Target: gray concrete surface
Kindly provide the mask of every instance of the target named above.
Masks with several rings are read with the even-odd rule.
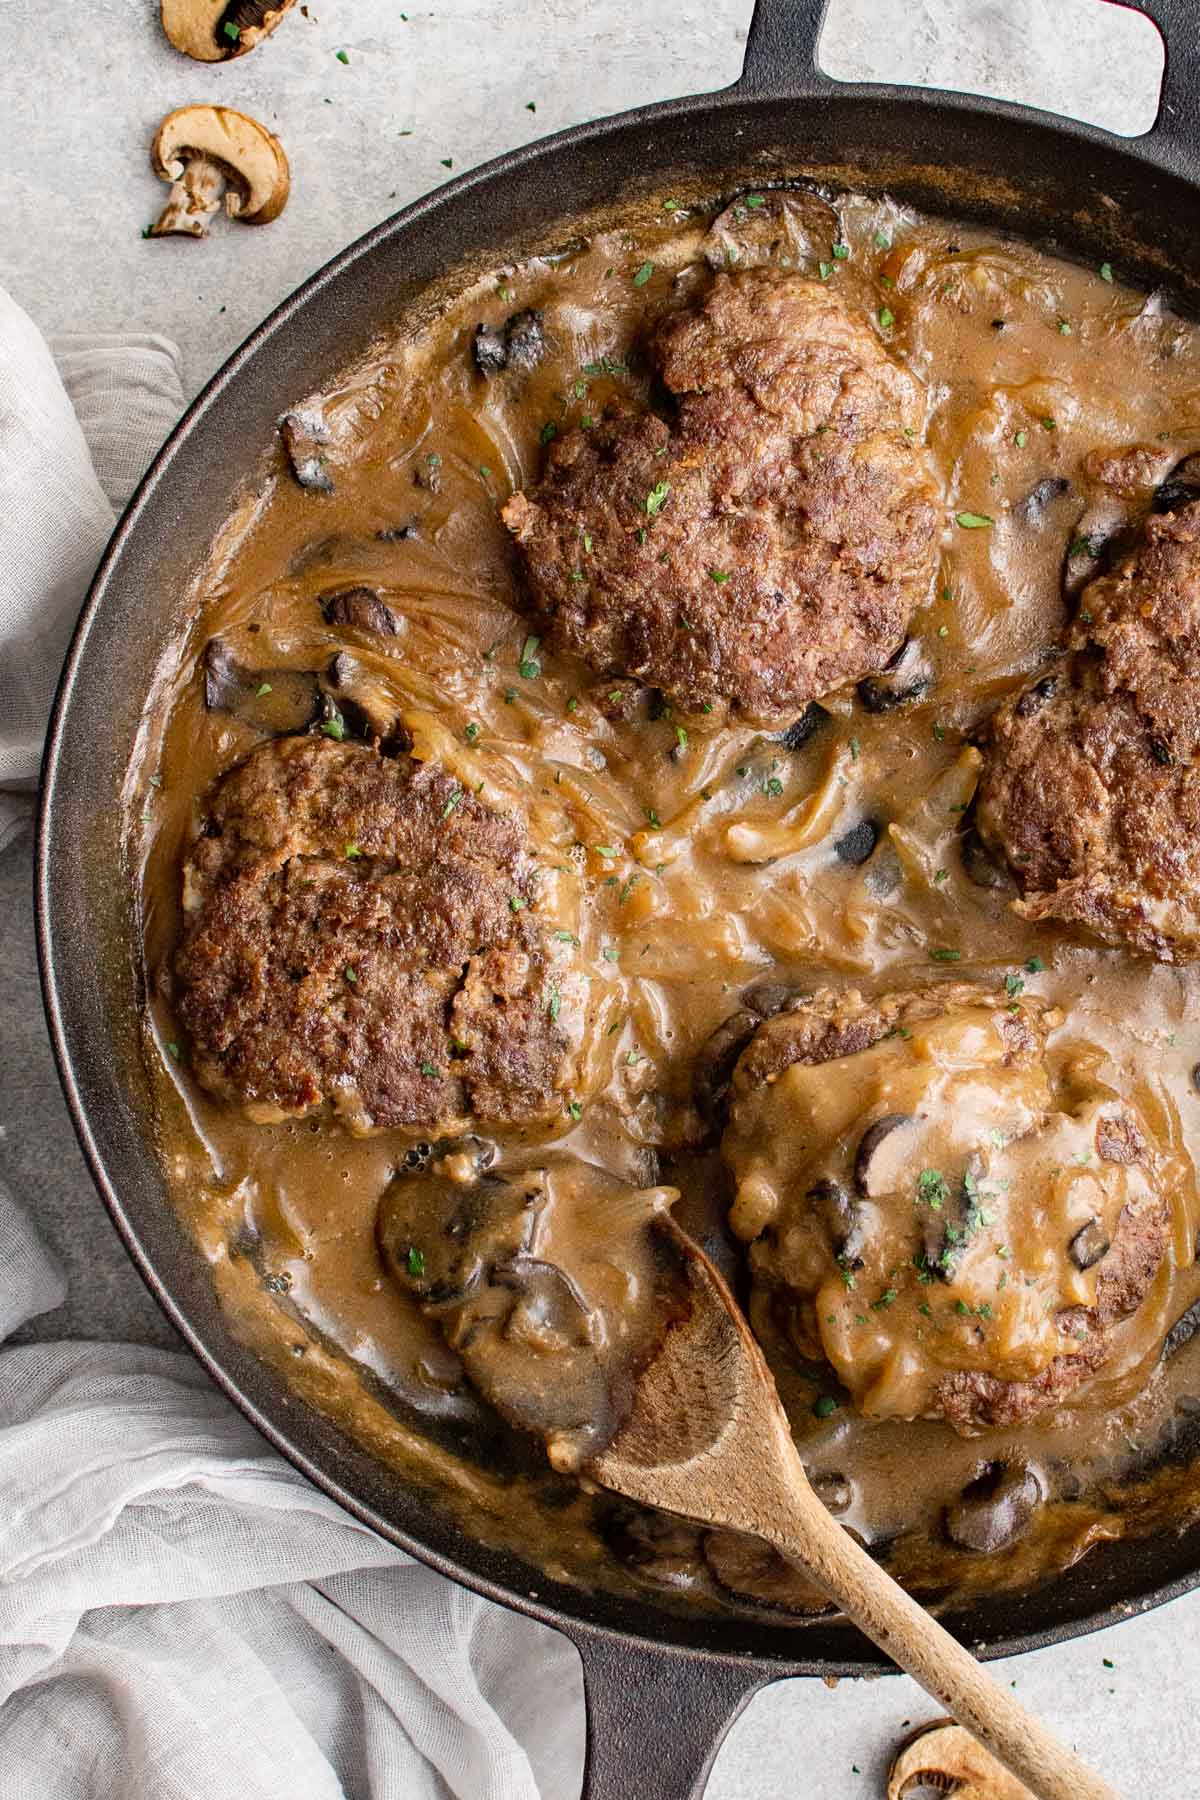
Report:
[[[411,0],[309,0],[307,18],[297,8],[268,46],[246,59],[213,69],[181,61],[158,37],[156,0],[85,0],[65,13],[36,0],[0,0],[0,111],[6,148],[0,172],[0,278],[48,332],[89,329],[165,331],[184,346],[188,391],[194,391],[267,311],[336,250],[400,206],[464,167],[573,122],[653,99],[719,87],[737,77],[750,0],[640,1]],[[821,60],[837,78],[917,81],[1004,94],[1134,134],[1152,120],[1162,54],[1146,21],[1095,0],[833,0]],[[168,1343],[172,1336],[131,1270],[91,1187],[57,1091],[33,969],[28,838],[0,858],[0,1173],[34,1208],[71,1278],[68,1301],[32,1334],[125,1337]],[[1125,1795],[1190,1800],[1200,1787],[1199,1667],[1200,1595],[1112,1631],[1010,1663],[1001,1676],[1095,1761]],[[719,1756],[708,1800],[853,1800],[880,1795],[887,1753],[904,1725],[936,1711],[906,1679],[825,1687],[802,1681],[774,1689],[753,1702]],[[219,100],[259,115],[280,132],[293,163],[293,199],[282,219],[263,231],[226,227],[204,244],[142,240],[164,194],[147,167],[147,144],[162,113],[189,100]]]

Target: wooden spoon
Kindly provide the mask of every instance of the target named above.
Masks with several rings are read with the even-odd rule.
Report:
[[[1117,1800],[1115,1793],[1006,1691],[836,1523],[810,1486],[767,1364],[724,1281],[703,1252],[666,1214],[651,1222],[667,1253],[680,1264],[683,1304],[636,1380],[623,1423],[608,1446],[584,1464],[583,1473],[608,1490],[706,1525],[755,1535],[810,1574],[859,1628],[917,1681],[1042,1800]]]

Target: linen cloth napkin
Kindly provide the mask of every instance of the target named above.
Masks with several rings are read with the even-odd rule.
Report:
[[[0,1347],[0,1800],[504,1800],[563,1800],[578,1793],[582,1755],[582,1686],[576,1653],[561,1636],[467,1593],[364,1529],[270,1450],[188,1356],[132,1345],[73,1342]],[[0,289],[0,849],[29,816],[47,710],[71,628],[116,514],[182,406],[177,349],[162,337],[75,337],[48,347],[30,318]],[[0,1345],[25,1321],[62,1303],[64,1280],[39,1240],[30,1212],[0,1183]],[[89,1186],[78,1195],[80,1231],[102,1204]]]

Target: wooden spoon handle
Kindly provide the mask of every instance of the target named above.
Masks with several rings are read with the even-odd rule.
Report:
[[[855,1623],[1042,1800],[1119,1800],[1113,1789],[1089,1769],[1007,1691],[999,1686],[975,1659],[919,1605],[837,1524],[811,1489],[793,1449],[795,1468],[791,1485],[791,1519],[777,1511],[767,1534],[780,1553],[813,1575]]]

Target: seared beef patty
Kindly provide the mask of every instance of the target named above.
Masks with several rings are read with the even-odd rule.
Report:
[[[918,438],[923,426],[923,390],[890,356],[871,327],[827,284],[761,269],[717,277],[699,307],[669,317],[650,339],[647,355],[675,403],[673,419],[612,407],[596,428],[571,430],[551,444],[541,485],[510,499],[503,516],[515,535],[527,586],[550,641],[607,676],[631,676],[660,689],[689,715],[734,711],[753,723],[779,723],[814,698],[884,667],[901,645],[912,610],[926,597],[933,576],[938,526],[937,499]]]
[[[471,1116],[490,1123],[531,1121],[559,1112],[566,1043],[558,1025],[551,949],[533,912],[533,872],[518,823],[483,806],[442,768],[319,737],[298,737],[261,746],[218,784],[184,872],[185,934],[175,963],[179,1016],[190,1037],[191,1063],[204,1088],[264,1121],[303,1114],[328,1099],[350,1129],[449,1127]]]
[[[963,983],[869,998],[825,991],[762,1024],[734,1071],[724,1153],[738,1183],[731,1224],[750,1245],[755,1324],[768,1340],[781,1332],[804,1357],[829,1360],[861,1411],[875,1416],[944,1417],[962,1433],[1012,1425],[1063,1402],[1114,1354],[1114,1328],[1145,1301],[1167,1247],[1168,1210],[1158,1187],[1156,1160],[1136,1115],[1082,1063],[1052,1076],[1044,1058],[1045,1037],[1059,1018],[1038,1001]]]
[[[1103,939],[1176,964],[1200,957],[1200,502],[1191,502],[1173,514],[1149,517],[1142,544],[1111,572],[1085,587],[1061,657],[997,711],[990,723],[978,804],[978,827],[987,844],[1007,858],[1024,892],[1015,909],[1034,921],[1053,917],[1084,926]]]

